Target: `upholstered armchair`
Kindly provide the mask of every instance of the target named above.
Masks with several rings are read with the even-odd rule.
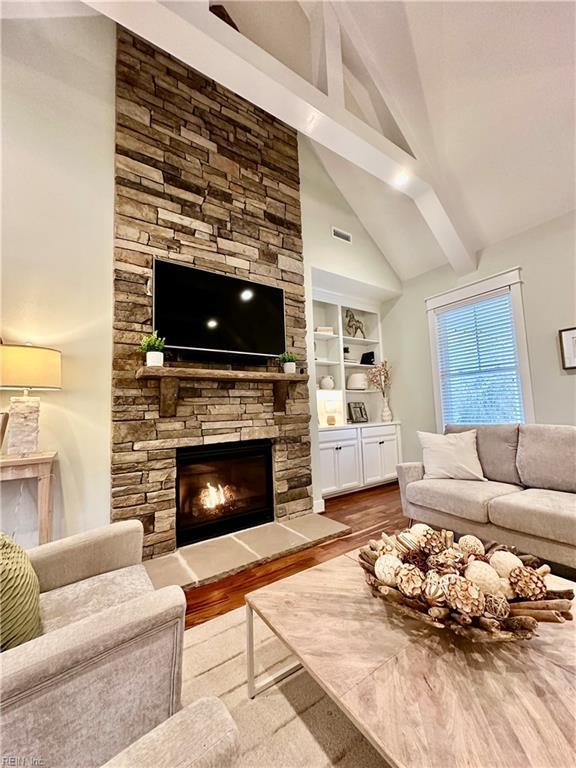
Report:
[[[15,759],[18,765],[32,765],[35,761],[44,768],[94,768],[105,764],[110,768],[155,768],[159,765],[201,768],[234,765],[238,743],[236,725],[219,699],[202,699],[180,710],[185,595],[178,586],[154,589],[141,562],[143,530],[139,521],[127,521],[44,545],[28,551],[39,580],[43,635],[1,654],[1,705],[2,760]]]

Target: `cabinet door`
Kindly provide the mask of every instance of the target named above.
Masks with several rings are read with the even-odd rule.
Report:
[[[347,490],[362,486],[362,477],[360,463],[359,443],[350,441],[339,444],[337,452],[339,487],[340,490]]]
[[[383,473],[381,454],[380,438],[364,438],[362,441],[362,448],[364,483],[369,484],[378,482],[382,479]]]
[[[338,480],[338,458],[337,444],[333,443],[320,445],[320,464],[321,490],[322,494],[333,493],[339,489]]]
[[[397,476],[397,472],[396,468],[399,460],[398,449],[398,444],[396,436],[385,437],[380,440],[380,449],[382,473],[382,478],[386,479]]]

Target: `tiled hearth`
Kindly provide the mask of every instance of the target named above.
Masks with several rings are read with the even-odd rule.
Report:
[[[335,537],[344,535],[350,530],[347,526],[320,515],[313,514],[279,522],[275,522],[255,527],[226,536],[180,548],[175,553],[156,558],[145,563],[149,575],[156,589],[173,584],[181,586],[197,586],[214,581],[260,563],[266,562],[282,555],[309,547]]]
[[[285,410],[274,410],[273,383],[252,381],[181,380],[175,415],[162,419],[159,410],[159,381],[135,378],[143,358],[137,347],[142,334],[152,330],[152,263],[155,256],[280,287],[285,291],[286,347],[297,355],[305,372],[305,317],[297,139],[295,131],[261,110],[146,43],[119,28],[117,58],[116,207],[114,309],[112,491],[112,520],[139,518],[145,527],[144,555],[148,558],[172,551],[176,546],[176,453],[179,448],[266,439],[271,441],[275,519],[282,522],[312,512],[308,387],[304,381],[291,384]],[[187,364],[206,369],[206,360]]]

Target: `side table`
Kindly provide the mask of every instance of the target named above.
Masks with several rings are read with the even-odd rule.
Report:
[[[37,501],[39,540],[40,545],[52,540],[53,515],[52,500],[52,484],[53,468],[56,452],[44,452],[25,455],[0,454],[0,482],[36,478],[38,486],[38,497]]]

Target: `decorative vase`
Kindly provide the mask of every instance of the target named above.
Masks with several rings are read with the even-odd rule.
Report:
[[[335,385],[334,378],[329,375],[325,375],[320,380],[320,389],[325,390],[330,390],[334,389]]]
[[[391,422],[393,419],[393,415],[388,402],[388,396],[384,394],[383,398],[383,402],[381,416],[381,422]]]
[[[296,363],[294,362],[285,362],[283,365],[283,369],[285,374],[292,374],[296,373]]]
[[[147,351],[146,354],[146,366],[163,366],[164,358],[164,353],[160,351]]]

